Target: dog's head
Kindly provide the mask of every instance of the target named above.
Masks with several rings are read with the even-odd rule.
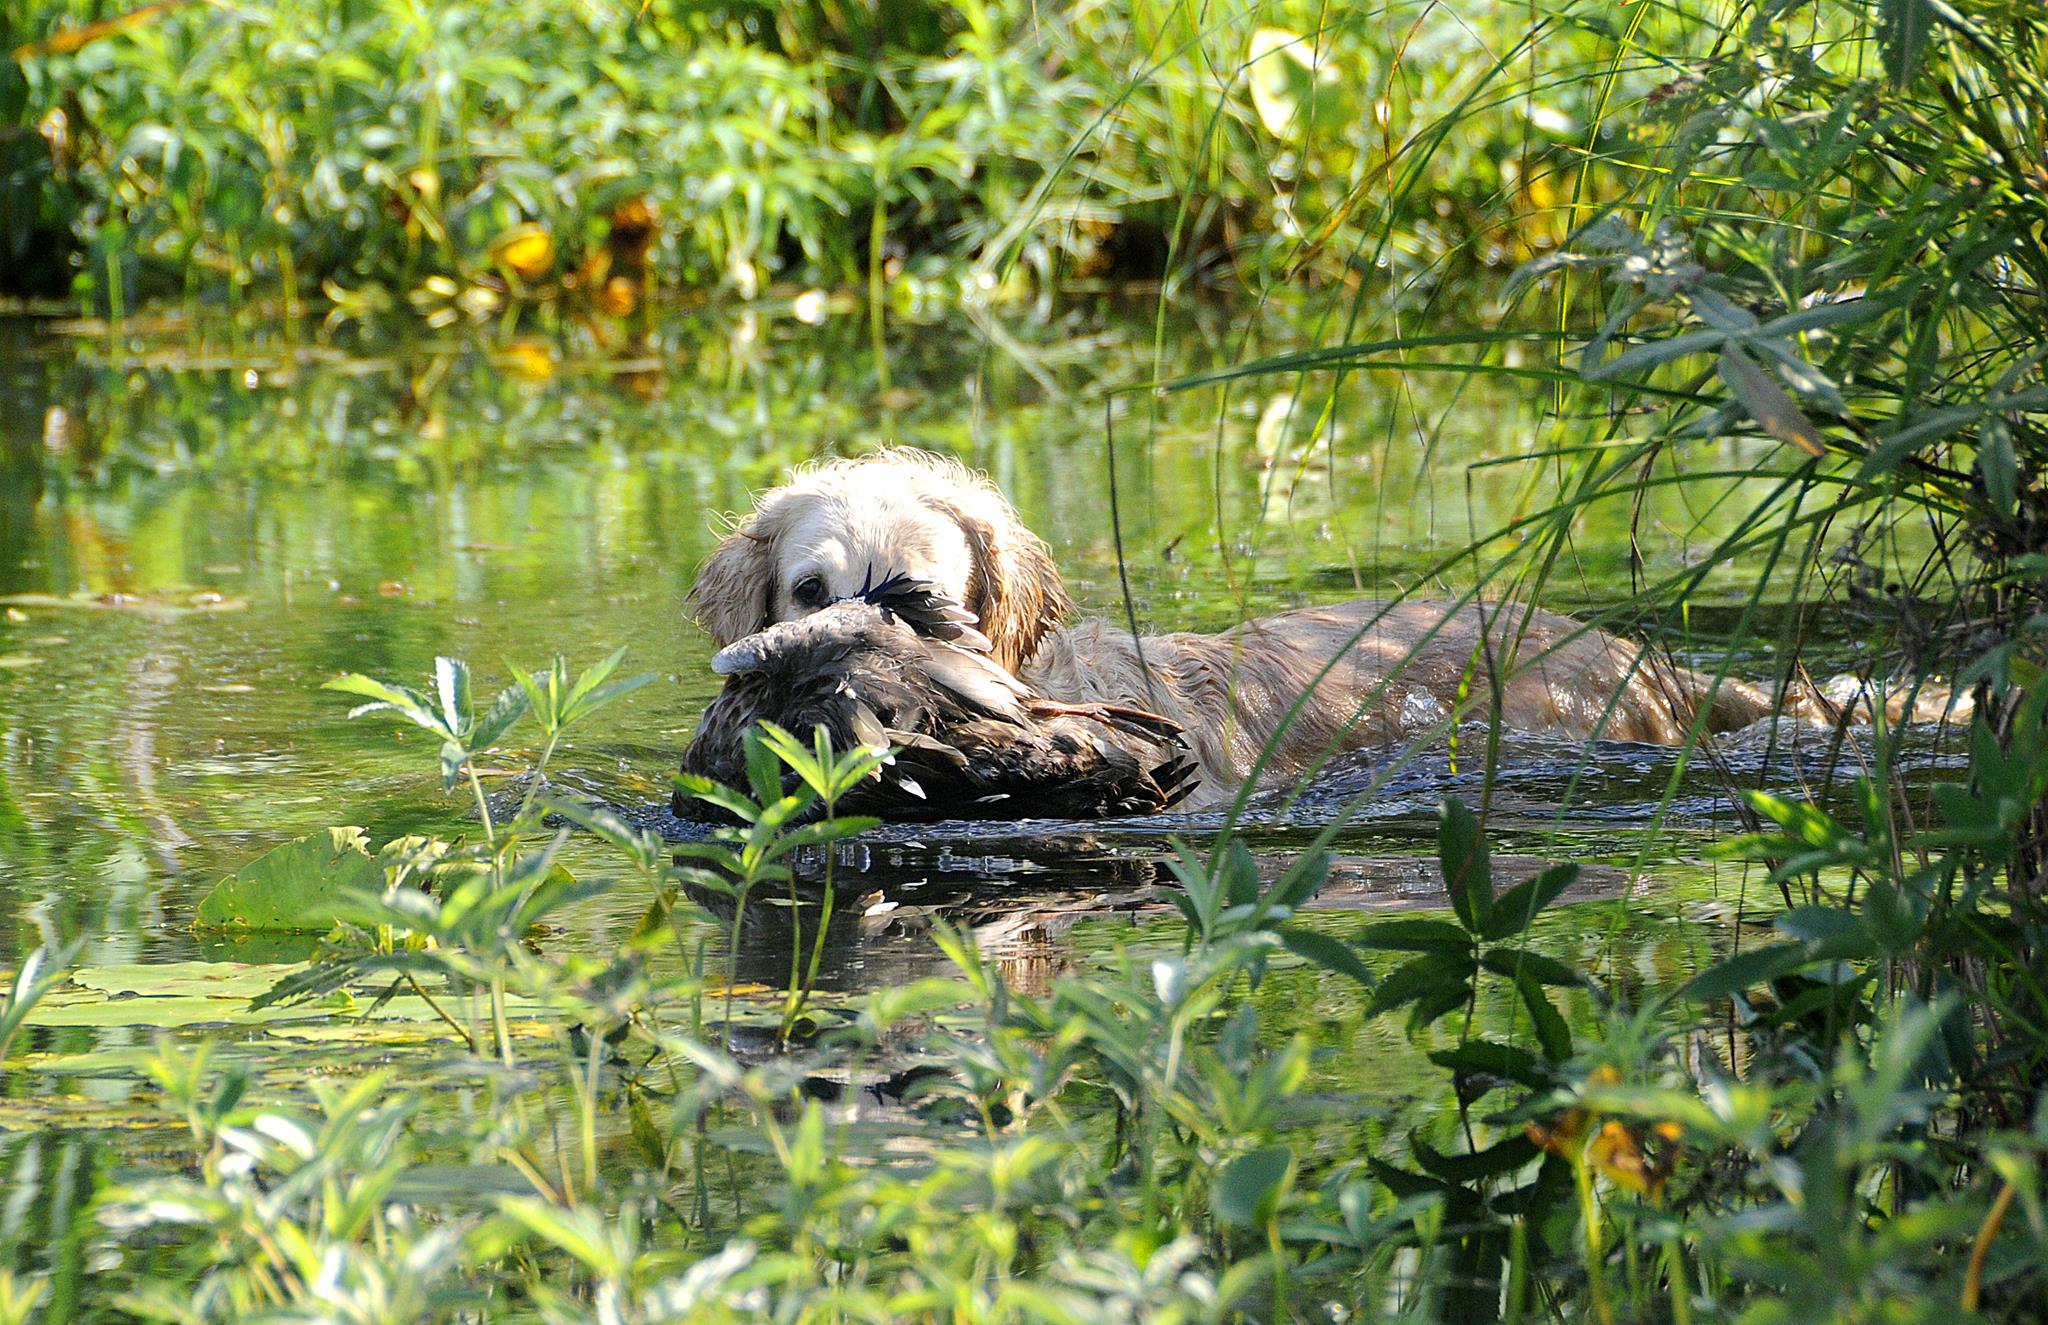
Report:
[[[936,585],[973,611],[999,665],[1014,672],[1070,608],[1047,546],[1024,526],[1009,503],[988,480],[949,458],[893,447],[856,459],[835,461],[800,472],[787,484],[764,495],[750,515],[705,559],[691,592],[695,614],[721,648],[774,623],[799,617],[894,576],[906,576]]]

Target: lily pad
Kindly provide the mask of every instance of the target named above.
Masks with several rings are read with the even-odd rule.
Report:
[[[363,828],[340,827],[321,830],[277,847],[218,884],[199,904],[195,919],[196,927],[287,932],[323,932],[344,916],[342,893],[352,889],[377,890],[384,882],[382,869],[369,851]]]
[[[183,601],[118,592],[95,593],[83,592],[66,595],[39,593],[22,593],[0,596],[0,603],[12,608],[30,608],[125,612],[161,621],[174,620],[196,614],[210,614],[243,610],[249,605],[246,598],[230,597],[211,591],[201,591],[186,595]]]
[[[120,963],[78,968],[69,977],[73,984],[105,995],[161,997],[182,995],[245,1001],[270,989],[283,976],[293,970],[294,966],[227,962],[183,961],[150,964]]]
[[[370,1009],[373,991],[338,990],[314,1001],[252,1010],[249,1001],[301,967],[288,965],[211,962],[177,962],[158,964],[114,964],[79,969],[28,1012],[25,1022],[29,1026],[103,1028],[125,1026],[172,1028],[200,1025],[266,1025],[292,1023],[337,1027],[339,1039],[349,1039],[365,1015],[374,1022],[435,1022],[440,1014],[418,994],[399,994]],[[512,995],[506,999],[507,1012],[529,1020],[546,1010],[535,1000]],[[436,999],[457,1017],[473,1012],[471,997],[441,990]]]

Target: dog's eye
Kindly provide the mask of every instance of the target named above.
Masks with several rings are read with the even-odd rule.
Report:
[[[806,576],[793,584],[790,590],[790,599],[793,604],[802,608],[816,608],[824,605],[825,597],[824,585],[818,576]]]

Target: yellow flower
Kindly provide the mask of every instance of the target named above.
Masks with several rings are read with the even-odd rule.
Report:
[[[596,293],[594,301],[600,311],[611,316],[622,317],[631,313],[637,306],[639,299],[639,287],[637,282],[625,276],[611,276]]]
[[[550,235],[537,223],[525,222],[508,229],[491,244],[490,253],[491,260],[529,283],[542,278],[551,270],[555,256],[555,246]]]
[[[1675,1124],[1664,1122],[1647,1129],[1610,1119],[1586,1147],[1586,1163],[1617,1185],[1655,1202],[1660,1201],[1675,1167],[1679,1129]],[[1658,1144],[1648,1145],[1652,1137]]]
[[[496,364],[515,376],[533,381],[546,380],[553,375],[555,367],[552,349],[547,342],[532,338],[523,338],[505,345],[495,359]]]

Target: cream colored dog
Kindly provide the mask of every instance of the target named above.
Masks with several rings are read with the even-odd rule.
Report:
[[[1703,702],[1711,732],[1747,725],[1772,711],[1766,695],[1738,682],[1709,680],[1567,617],[1528,608],[1366,600],[1282,613],[1215,635],[1178,633],[1139,638],[1098,620],[1062,626],[1071,606],[1048,550],[988,479],[946,458],[904,448],[807,468],[770,492],[705,561],[691,593],[697,617],[721,647],[901,573],[943,586],[976,614],[997,662],[1049,698],[1147,708],[1182,725],[1200,765],[1202,786],[1187,803],[1194,808],[1227,800],[1255,772],[1268,781],[1297,778],[1346,749],[1388,745],[1457,716],[1487,717],[1497,694],[1503,723],[1517,730],[1672,744],[1685,738]]]

